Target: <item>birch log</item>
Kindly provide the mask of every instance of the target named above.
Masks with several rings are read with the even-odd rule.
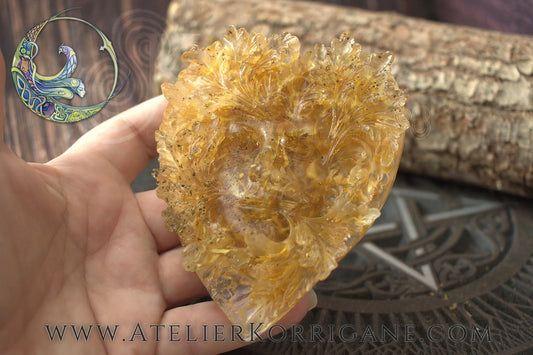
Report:
[[[401,87],[407,90],[409,97],[407,105],[412,117],[413,130],[407,134],[400,170],[476,185],[533,198],[533,37],[506,34],[415,19],[392,13],[376,13],[363,10],[301,1],[223,0],[173,0],[169,7],[166,29],[156,64],[155,82],[176,81],[177,73],[184,68],[179,56],[195,43],[207,45],[223,36],[227,27],[231,25],[266,34],[288,31],[300,37],[303,51],[308,50],[316,43],[327,43],[346,30],[351,30],[366,51],[392,50],[395,54],[394,73]],[[429,133],[417,134],[425,130],[429,126]]]

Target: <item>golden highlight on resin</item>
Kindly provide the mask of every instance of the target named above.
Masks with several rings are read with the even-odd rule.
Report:
[[[326,278],[345,254],[358,242],[378,216],[394,180],[402,150],[404,133],[409,126],[403,108],[406,98],[389,71],[393,57],[391,53],[369,54],[363,52],[350,33],[344,33],[329,46],[319,45],[301,56],[299,39],[289,33],[268,37],[231,27],[221,42],[216,42],[206,48],[193,48],[181,58],[190,65],[180,73],[175,84],[162,84],[163,93],[169,102],[160,129],[156,134],[160,166],[156,174],[158,196],[167,202],[169,206],[164,213],[168,229],[177,233],[184,248],[184,264],[186,269],[197,273],[212,296],[232,322],[248,330],[250,323],[264,323],[265,330],[288,312],[317,282]]]

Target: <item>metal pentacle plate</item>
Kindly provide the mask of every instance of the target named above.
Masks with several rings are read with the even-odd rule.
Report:
[[[476,353],[481,354],[512,353],[529,349],[533,341],[533,221],[533,202],[502,194],[458,186],[413,176],[399,175],[380,217],[361,242],[339,263],[339,267],[327,279],[316,286],[319,304],[298,326],[247,348],[248,353],[340,354],[395,353]]]

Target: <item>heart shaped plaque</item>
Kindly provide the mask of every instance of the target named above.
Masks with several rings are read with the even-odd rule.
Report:
[[[390,73],[392,53],[370,54],[363,52],[350,33],[344,33],[329,46],[319,45],[301,56],[299,39],[289,34],[276,35],[269,38],[231,27],[223,39],[205,48],[194,47],[181,58],[190,65],[179,74],[177,83],[163,85],[163,93],[169,102],[160,129],[156,133],[160,166],[156,174],[158,196],[169,204],[164,214],[168,228],[178,234],[184,251],[184,265],[187,270],[196,272],[210,293],[232,322],[248,330],[250,323],[272,325],[293,307],[317,282],[326,278],[345,254],[358,242],[378,216],[394,180],[402,150],[404,134],[408,126],[404,108],[406,97]]]

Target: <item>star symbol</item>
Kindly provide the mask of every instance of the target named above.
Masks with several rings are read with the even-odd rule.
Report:
[[[502,208],[502,203],[474,198],[460,197],[452,203],[447,203],[439,193],[407,188],[394,187],[383,212],[392,211],[393,218],[376,224],[370,228],[364,239],[376,239],[381,235],[401,232],[410,244],[418,245],[413,250],[415,256],[420,257],[427,253],[426,247],[421,242],[429,236],[428,227],[444,224],[454,224],[460,219],[469,217]],[[365,251],[389,266],[424,285],[432,291],[440,292],[439,282],[430,262],[424,263],[415,267],[379,246],[379,242],[367,241],[361,243],[356,247]],[[431,206],[428,213],[423,214],[417,204],[421,203]],[[441,232],[447,229],[441,227]]]

